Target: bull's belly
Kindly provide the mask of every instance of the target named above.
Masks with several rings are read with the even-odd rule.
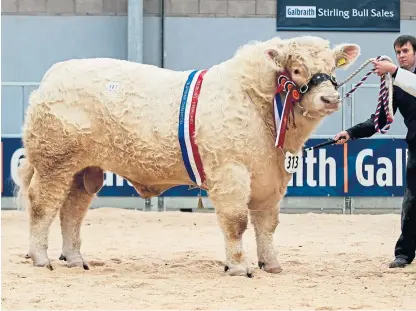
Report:
[[[101,157],[97,164],[105,170],[110,171],[116,174],[124,177],[132,181],[148,185],[154,185],[170,183],[186,183],[187,180],[181,159],[181,155],[175,152],[162,152],[167,150],[155,148],[152,151],[142,150],[136,153],[128,152],[117,152]]]
[[[153,157],[139,157],[141,158],[130,157],[130,161],[117,163],[112,159],[103,162],[102,166],[106,168],[105,171],[110,171],[122,177],[130,183],[142,198],[148,198],[158,196],[165,191],[176,186],[185,185],[190,185],[190,181],[183,168],[181,162],[174,160],[170,161],[167,159],[160,159]]]

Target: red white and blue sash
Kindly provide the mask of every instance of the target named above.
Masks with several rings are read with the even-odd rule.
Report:
[[[179,114],[179,129],[178,134],[183,161],[190,178],[195,183],[200,187],[201,187],[205,180],[205,174],[203,168],[201,159],[198,148],[195,142],[195,117],[197,105],[203,78],[207,70],[195,70],[190,73],[184,87]]]

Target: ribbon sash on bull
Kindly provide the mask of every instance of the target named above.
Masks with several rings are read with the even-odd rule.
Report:
[[[203,169],[202,161],[200,156],[198,147],[195,141],[195,117],[199,95],[204,76],[207,70],[194,70],[189,75],[184,87],[180,108],[179,117],[179,125],[178,134],[183,161],[186,169],[191,180],[201,188],[205,180],[205,173]]]

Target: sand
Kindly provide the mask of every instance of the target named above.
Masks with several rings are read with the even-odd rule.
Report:
[[[49,255],[55,270],[51,272],[45,268],[36,268],[24,257],[27,251],[28,222],[26,212],[2,210],[2,309],[287,309],[309,309],[322,310],[345,309],[416,309],[416,263],[402,269],[389,269],[387,265],[392,256],[394,245],[399,234],[400,223],[398,214],[383,215],[283,214],[275,236],[283,272],[275,275],[254,269],[254,278],[228,276],[223,273],[224,258],[223,239],[214,213],[147,212],[109,208],[89,210],[82,228],[82,253],[92,268],[88,272],[80,268],[66,268],[65,262],[59,261],[61,242],[59,222],[56,218],[51,228]],[[257,262],[253,229],[250,225],[245,235],[245,249],[254,266]]]

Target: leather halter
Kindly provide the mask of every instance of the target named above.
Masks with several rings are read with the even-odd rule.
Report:
[[[303,95],[313,87],[318,85],[325,81],[331,81],[331,82],[337,90],[338,85],[336,81],[335,77],[322,73],[317,73],[313,75],[309,82],[298,88],[293,80],[287,70],[286,70],[278,75],[277,82],[277,86],[274,98],[274,120],[276,131],[276,138],[275,145],[279,148],[283,147],[286,130],[288,130],[288,120],[291,114],[292,124],[296,127],[295,121],[294,106],[295,104],[300,102]],[[286,93],[284,103],[281,102],[280,93]]]

